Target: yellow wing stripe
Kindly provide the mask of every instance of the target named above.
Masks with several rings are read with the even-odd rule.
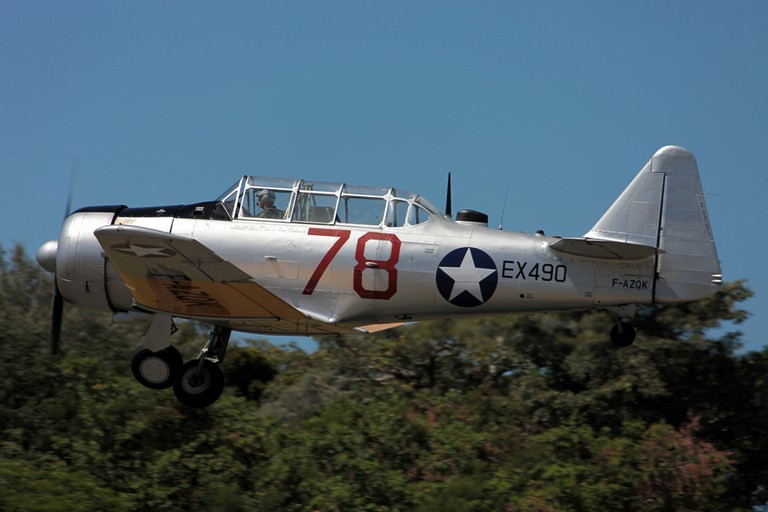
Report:
[[[210,317],[298,319],[307,318],[304,314],[263,287],[252,281],[248,275],[234,265],[223,260],[197,241],[145,228],[118,226],[109,226],[96,230],[95,234],[110,259],[131,291],[138,304],[150,309],[190,317]]]

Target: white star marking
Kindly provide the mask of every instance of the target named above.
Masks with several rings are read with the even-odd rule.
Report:
[[[118,251],[140,257],[148,257],[152,256],[161,257],[167,257],[171,255],[167,252],[163,252],[165,248],[161,247],[144,247],[136,245],[131,245],[127,247],[118,247],[114,249]]]
[[[454,283],[449,300],[450,301],[465,291],[468,292],[482,303],[483,299],[480,287],[480,282],[487,277],[495,272],[495,269],[477,268],[469,248],[468,248],[460,266],[458,267],[438,267],[454,280]]]

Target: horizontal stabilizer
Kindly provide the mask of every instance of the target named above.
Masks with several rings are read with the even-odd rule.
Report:
[[[603,260],[622,260],[633,261],[642,260],[653,256],[658,253],[656,247],[631,243],[585,238],[563,238],[550,245],[550,248],[560,252],[575,256]]]

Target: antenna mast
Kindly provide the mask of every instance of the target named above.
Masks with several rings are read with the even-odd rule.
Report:
[[[508,182],[506,187],[504,199],[503,204],[500,221],[500,226],[499,224],[498,230],[503,230],[503,225],[505,212],[508,196],[509,186],[509,182]]]
[[[446,200],[445,215],[450,218],[452,214],[451,193],[451,173],[449,170],[448,175],[447,189]]]

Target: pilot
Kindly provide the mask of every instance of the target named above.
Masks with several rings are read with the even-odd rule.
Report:
[[[263,210],[256,216],[259,218],[266,218],[279,219],[283,218],[283,212],[274,206],[275,198],[275,192],[265,189],[257,193],[258,200],[258,204]]]

